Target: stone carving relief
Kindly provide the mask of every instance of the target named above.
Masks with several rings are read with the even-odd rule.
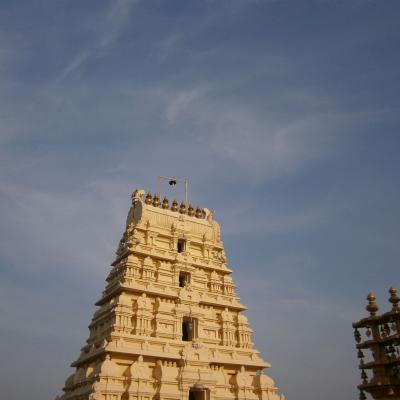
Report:
[[[129,378],[130,382],[128,392],[132,394],[140,392],[146,392],[152,389],[151,384],[152,378],[150,369],[147,364],[143,360],[143,356],[139,355],[138,360],[132,363],[129,369]]]
[[[225,310],[221,313],[222,327],[222,344],[226,346],[235,346],[236,344],[236,329],[232,313],[227,309],[229,308],[225,308]]]
[[[152,307],[151,300],[147,296],[145,292],[136,300],[136,317],[134,333],[138,335],[150,335],[152,332],[151,322],[153,318]]]

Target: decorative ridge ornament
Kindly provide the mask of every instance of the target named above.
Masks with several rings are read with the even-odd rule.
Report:
[[[371,316],[375,316],[377,311],[379,310],[379,307],[377,306],[375,301],[376,299],[373,293],[372,292],[368,294],[367,299],[369,303],[366,307],[366,310],[369,311]]]
[[[195,210],[191,202],[188,202],[188,179],[182,179],[160,176],[157,183],[157,190],[153,197],[150,191],[145,196],[144,204],[153,206],[157,208],[161,206],[164,211],[169,209],[169,199],[164,194],[162,202],[160,202],[160,186],[161,180],[167,180],[169,186],[174,187],[179,183],[184,183],[185,187],[185,200],[179,205],[176,199],[173,200],[170,210],[174,212],[179,212],[179,213],[200,219],[204,219],[208,221],[212,221],[214,212],[206,208],[202,209],[198,207]],[[138,190],[136,189],[132,195],[132,205],[138,199],[142,199],[145,190]]]
[[[162,209],[168,209],[169,207],[169,202],[167,198],[165,196],[162,202]]]
[[[178,203],[176,199],[174,199],[172,203],[171,210],[171,211],[176,212],[178,211]]]
[[[159,207],[159,195],[157,194],[155,194],[153,200],[152,205],[155,207]]]
[[[146,194],[145,203],[145,204],[150,205],[152,202],[152,196],[151,192],[149,192]]]
[[[400,302],[400,298],[397,295],[397,289],[393,287],[392,286],[389,290],[390,295],[389,302],[393,304],[392,311],[395,312],[400,312],[398,303]]]
[[[132,203],[133,205],[135,201],[142,199],[145,192],[143,189],[135,189],[131,196]]]
[[[179,213],[184,214],[186,214],[186,206],[185,202],[182,202],[179,209]]]
[[[196,208],[195,217],[198,218],[202,218],[202,210],[198,207]]]

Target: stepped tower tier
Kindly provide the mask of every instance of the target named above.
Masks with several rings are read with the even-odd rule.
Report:
[[[212,212],[174,201],[170,202],[137,189],[132,196],[132,204],[127,218],[125,231],[120,241],[104,292],[96,304],[98,308],[89,326],[89,337],[77,360],[72,363],[76,371],[66,380],[62,400],[272,400],[283,400],[284,396],[278,394],[273,380],[262,371],[271,366],[261,358],[252,341],[252,330],[243,312],[247,309],[240,301],[228,267],[219,225],[213,218]]]

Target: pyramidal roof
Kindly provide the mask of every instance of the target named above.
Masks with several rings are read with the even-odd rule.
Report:
[[[120,400],[141,399],[212,400],[216,399],[283,400],[284,396],[278,394],[273,380],[262,371],[271,366],[261,358],[252,341],[252,330],[243,312],[246,308],[237,296],[221,238],[221,228],[208,209],[195,209],[189,204],[168,201],[136,189],[133,195],[124,233],[121,238],[105,289],[96,304],[98,308],[89,326],[90,334],[77,359],[72,364],[76,371],[66,380],[62,400]]]

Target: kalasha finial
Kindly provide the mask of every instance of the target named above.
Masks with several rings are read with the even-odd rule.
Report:
[[[171,211],[176,212],[178,211],[178,203],[176,199],[174,199],[172,203]]]
[[[366,307],[366,310],[369,311],[371,316],[375,316],[377,311],[379,310],[379,307],[377,306],[375,301],[376,299],[373,293],[369,293],[367,297],[367,299],[369,303]]]
[[[192,217],[195,215],[194,209],[192,205],[193,204],[189,204],[188,211],[188,215]]]
[[[155,207],[159,207],[159,198],[158,194],[155,194],[153,200],[152,205]]]
[[[145,204],[150,205],[152,202],[152,196],[151,192],[149,192],[146,194],[145,203]]]
[[[397,313],[399,310],[400,312],[398,303],[400,302],[400,299],[397,294],[397,289],[393,287],[392,286],[389,290],[390,295],[389,302],[392,303],[393,307],[392,306],[392,311],[396,311]]]
[[[167,198],[165,196],[162,202],[162,209],[168,209],[169,207],[169,202]]]
[[[197,218],[201,218],[202,216],[202,210],[198,207],[196,208],[195,217]]]
[[[182,202],[180,206],[179,211],[181,214],[186,214],[186,206],[185,202]]]

